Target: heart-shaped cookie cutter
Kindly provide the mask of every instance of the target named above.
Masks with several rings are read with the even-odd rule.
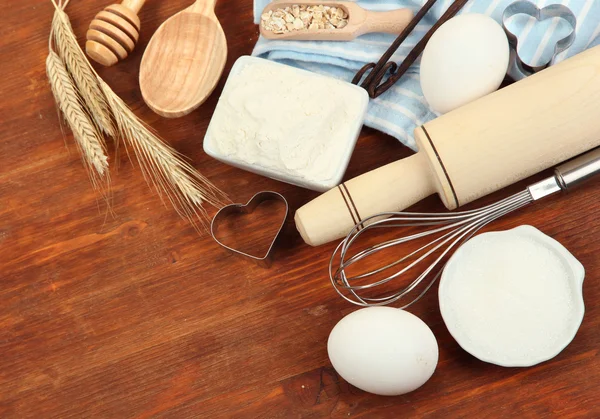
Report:
[[[263,191],[256,194],[245,204],[236,203],[223,207],[213,218],[211,224],[211,236],[219,245],[235,254],[243,256],[252,260],[259,265],[265,267],[270,267],[272,263],[272,255],[275,244],[282,231],[289,214],[289,206],[287,200],[279,193],[271,191]],[[285,207],[285,215],[282,220],[280,226],[271,242],[266,254],[262,257],[250,254],[224,244],[218,239],[217,232],[222,219],[233,213],[244,214],[251,214],[259,205],[266,201],[279,201],[284,203]]]
[[[535,4],[525,0],[519,0],[512,3],[504,10],[502,18],[502,25],[507,36],[511,50],[511,59],[509,72],[515,79],[520,80],[546,68],[555,62],[557,55],[569,48],[575,40],[576,36],[576,29],[577,21],[576,17],[568,7],[560,4],[554,4],[546,6],[540,9]],[[560,18],[570,24],[572,29],[569,35],[561,39],[556,42],[552,58],[547,62],[540,65],[534,66],[529,65],[522,60],[518,52],[518,39],[517,35],[510,31],[507,26],[507,21],[514,16],[520,14],[524,14],[534,18],[538,21],[541,21],[552,18]]]

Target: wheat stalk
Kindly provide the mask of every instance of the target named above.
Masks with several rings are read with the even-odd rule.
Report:
[[[84,164],[88,167],[92,183],[97,189],[103,181],[108,182],[108,161],[102,140],[96,128],[90,120],[81,103],[75,87],[63,62],[56,52],[50,50],[46,63],[46,69],[53,94],[57,103],[73,133],[83,158]]]
[[[108,164],[105,153],[105,147],[99,132],[87,116],[86,111],[96,119],[97,125],[116,140],[123,138],[127,145],[133,149],[146,181],[154,186],[162,200],[165,194],[180,216],[188,219],[197,230],[199,226],[196,220],[200,220],[200,225],[204,226],[207,216],[202,204],[206,202],[216,207],[221,207],[224,201],[228,201],[227,197],[189,164],[183,160],[179,153],[167,145],[145,125],[96,73],[78,44],[67,14],[63,11],[69,1],[51,0],[56,9],[50,38],[56,45],[60,56],[55,53],[51,47],[47,62],[48,72],[54,94],[78,142],[88,169],[95,167],[97,174],[92,170],[88,170],[93,178],[93,184],[97,184],[98,175],[108,177]]]
[[[79,92],[94,121],[108,136],[115,136],[115,130],[106,100],[99,87],[98,83],[98,79],[79,45],[75,36],[68,16],[61,8],[56,6],[52,24],[52,31],[54,42],[57,51],[65,64],[77,86]]]
[[[197,230],[199,228],[194,219],[199,218],[202,226],[207,219],[206,212],[201,205],[205,202],[220,208],[227,199],[226,195],[217,188],[201,175],[189,164],[183,160],[177,151],[167,145],[142,122],[131,110],[112,90],[105,82],[99,79],[100,86],[113,113],[120,136],[134,151],[146,181],[153,184],[162,200],[163,192],[179,214],[190,221]]]

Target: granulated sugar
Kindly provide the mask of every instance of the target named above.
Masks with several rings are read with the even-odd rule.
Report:
[[[503,365],[529,365],[554,356],[574,335],[573,326],[579,326],[577,317],[582,315],[583,303],[580,292],[583,268],[565,248],[561,254],[559,244],[532,227],[524,226],[507,232],[481,234],[461,247],[447,265],[440,288],[440,305],[444,319],[451,333],[464,348],[479,358]]]

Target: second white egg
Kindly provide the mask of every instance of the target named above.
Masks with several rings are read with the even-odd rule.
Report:
[[[505,77],[508,67],[510,55],[508,40],[501,26],[493,18],[480,14],[467,14],[454,17],[442,25],[433,35],[425,47],[421,62],[420,73],[421,85],[425,98],[433,110],[443,114],[497,90]]]

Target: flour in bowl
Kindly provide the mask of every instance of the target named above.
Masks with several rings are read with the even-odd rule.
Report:
[[[285,181],[318,190],[326,190],[339,183],[347,165],[360,130],[368,101],[368,96],[364,90],[348,83],[258,58],[243,57],[236,64],[220,98],[208,130],[205,147],[208,153],[223,161]]]

